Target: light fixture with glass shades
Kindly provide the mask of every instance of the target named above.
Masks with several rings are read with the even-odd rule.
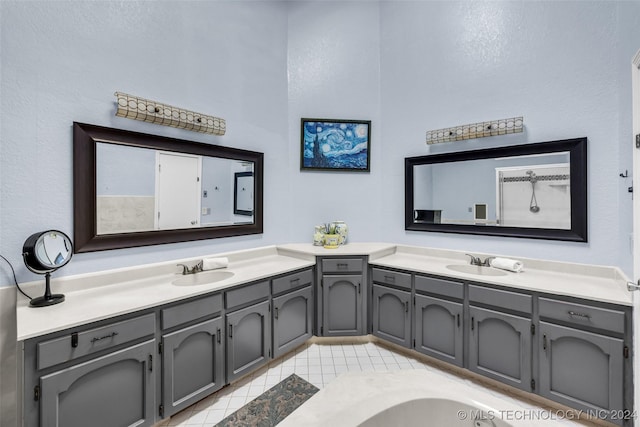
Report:
[[[220,135],[224,135],[226,131],[226,122],[224,119],[192,111],[128,94],[120,92],[114,92],[117,99],[117,107],[116,116],[168,126],[207,134]]]
[[[524,128],[523,121],[523,116],[494,120],[475,123],[428,131],[426,133],[426,143],[429,145],[440,143],[482,138],[484,137],[518,133],[522,133]]]
[[[65,298],[63,294],[52,294],[50,287],[50,274],[68,263],[72,257],[73,251],[73,246],[70,239],[66,234],[56,230],[49,230],[47,231],[35,233],[27,238],[23,246],[22,254],[26,267],[32,272],[45,275],[45,292],[43,296],[31,299],[30,306],[35,307],[40,307],[52,305],[63,302]]]

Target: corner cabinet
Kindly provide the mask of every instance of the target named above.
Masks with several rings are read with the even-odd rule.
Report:
[[[319,319],[320,336],[338,336],[361,335],[366,334],[365,321],[365,312],[366,266],[366,259],[361,257],[322,258],[319,262],[320,266],[319,271],[320,294],[318,304],[321,315]]]
[[[122,426],[149,426],[154,424],[156,412],[155,387],[156,372],[161,366],[155,357],[157,345],[154,338],[155,326],[154,313],[117,322],[107,323],[103,322],[98,326],[78,328],[46,337],[30,340],[25,343],[23,416],[24,426],[56,427],[60,426],[83,427],[88,425],[101,427]]]

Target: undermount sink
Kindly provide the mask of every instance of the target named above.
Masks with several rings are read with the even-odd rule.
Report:
[[[488,276],[502,276],[507,275],[507,272],[495,268],[475,265],[465,264],[455,264],[451,265],[447,265],[446,268],[453,271],[469,274]]]
[[[172,285],[181,286],[204,285],[224,280],[230,278],[235,274],[233,272],[227,271],[214,270],[185,275],[181,275],[179,278],[172,281]]]

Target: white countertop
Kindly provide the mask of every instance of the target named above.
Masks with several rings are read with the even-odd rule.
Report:
[[[20,341],[76,326],[165,304],[312,266],[317,256],[345,256],[368,255],[370,264],[522,289],[571,296],[624,305],[632,305],[631,295],[626,289],[626,278],[617,268],[518,258],[524,263],[524,272],[507,274],[502,276],[481,276],[457,272],[445,267],[452,264],[468,264],[468,258],[460,251],[441,250],[383,243],[349,243],[336,249],[330,249],[301,243],[266,247],[128,268],[64,277],[52,280],[52,293],[65,293],[65,301],[61,304],[38,308],[29,307],[27,299],[18,293],[17,308],[17,339]],[[193,264],[200,259],[209,257],[228,257],[229,264],[226,270],[235,273],[232,277],[210,284],[190,286],[175,286],[171,282],[181,276],[177,263]],[[42,280],[22,285],[33,295],[42,294]],[[492,255],[473,253],[482,257]]]
[[[395,253],[368,261],[373,265],[413,271],[490,284],[505,286],[523,290],[556,294],[587,299],[597,301],[632,306],[632,297],[626,286],[627,280],[623,273],[615,267],[598,266],[522,258],[516,258],[524,264],[523,272],[517,273],[505,271],[505,275],[495,276],[468,274],[448,269],[448,265],[458,265],[469,264],[469,257],[460,251],[441,250],[407,246],[397,246]],[[492,254],[473,254],[485,258]]]
[[[175,279],[183,277],[176,266],[179,261],[191,265],[199,259],[180,260],[175,262],[154,264],[135,269],[126,269],[61,278],[56,285],[52,287],[52,293],[65,293],[65,302],[47,307],[31,308],[27,299],[18,294],[17,311],[17,340],[19,341],[76,326],[165,304],[227,288],[315,265],[315,260],[312,255],[306,258],[283,255],[274,247],[214,255],[228,257],[230,265],[224,270],[234,272],[233,277],[217,282],[203,285],[177,286],[170,283]]]

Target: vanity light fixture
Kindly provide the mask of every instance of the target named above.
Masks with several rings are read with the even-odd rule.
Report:
[[[226,131],[226,123],[224,119],[199,113],[132,95],[127,94],[120,92],[114,92],[117,99],[117,107],[116,116],[158,124],[203,133],[217,135],[224,135]]]
[[[441,129],[426,131],[426,143],[430,145],[438,143],[457,141],[472,139],[523,132],[523,116],[518,117],[468,124]]]

